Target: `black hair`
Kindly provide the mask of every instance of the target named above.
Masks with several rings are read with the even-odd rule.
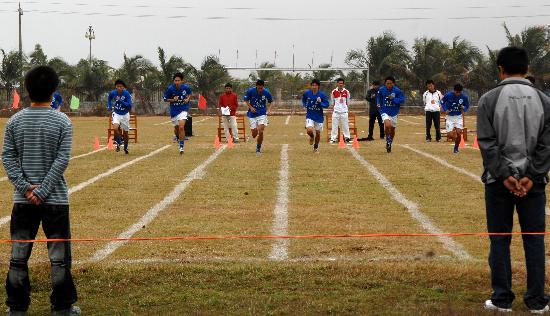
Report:
[[[530,76],[525,77],[525,79],[529,80],[534,86],[536,84],[536,80],[535,77],[534,77],[530,75]]]
[[[179,73],[175,73],[173,77],[173,81],[174,80],[177,78],[180,78],[183,82],[184,78],[184,77],[182,73],[178,72]]]
[[[393,82],[394,84],[396,80],[395,79],[393,76],[389,76],[385,78],[384,82],[388,81],[389,80]]]
[[[230,83],[226,83],[225,86],[225,88],[229,88],[227,87],[232,88],[232,84]]]
[[[120,79],[117,79],[114,84],[115,84],[115,87],[120,84],[124,86],[125,88],[127,87],[124,81]]]
[[[379,86],[380,85],[380,81],[376,80],[372,82],[372,85],[378,85]]]
[[[256,85],[259,86],[264,86],[265,84],[264,80],[259,79],[256,81]]]
[[[453,91],[458,91],[462,92],[463,90],[463,88],[462,84],[458,83],[456,84],[455,84],[453,89],[455,90]]]
[[[430,79],[431,80],[428,80],[426,81],[426,85],[433,84],[435,85],[435,82],[434,81]]]
[[[528,72],[529,64],[529,58],[526,50],[522,48],[516,47],[506,47],[501,50],[498,55],[497,60],[497,66],[503,67],[503,72],[507,74],[525,74]]]
[[[342,78],[338,78],[336,82],[338,83],[341,82],[345,83],[345,80]]]
[[[53,68],[46,66],[37,66],[31,70],[26,74],[24,83],[27,91],[32,102],[50,102],[52,98],[53,93],[56,91],[59,84],[59,78],[57,74]]]
[[[320,86],[320,81],[318,79],[314,79],[311,81],[311,85],[316,84],[319,86]]]

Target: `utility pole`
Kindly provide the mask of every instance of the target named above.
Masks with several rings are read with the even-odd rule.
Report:
[[[93,29],[94,28],[90,25],[88,30],[85,35],[85,38],[89,40],[89,63],[91,67],[92,61],[92,40],[96,39],[95,32]]]
[[[23,75],[23,60],[22,39],[22,21],[23,11],[19,2],[18,14],[19,18],[19,64],[20,70],[19,68],[21,80],[20,81],[20,95],[23,91],[23,79],[22,81]]]

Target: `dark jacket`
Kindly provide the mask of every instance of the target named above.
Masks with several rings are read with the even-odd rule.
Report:
[[[369,103],[369,114],[377,114],[379,110],[377,106],[377,101],[378,89],[373,89],[375,88],[368,90],[366,95],[366,99]]]
[[[535,182],[542,183],[548,183],[548,173],[550,169],[550,98],[541,91],[533,87],[529,81],[521,78],[508,78],[500,83],[496,88],[483,95],[479,101],[477,127],[478,141],[483,159],[484,171],[482,178],[483,182],[488,183],[504,180],[510,176],[521,178],[526,176]]]

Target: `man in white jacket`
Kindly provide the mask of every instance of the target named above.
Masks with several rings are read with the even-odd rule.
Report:
[[[332,91],[331,96],[331,105],[333,108],[331,137],[330,142],[333,143],[337,142],[338,132],[338,128],[340,127],[343,134],[346,142],[351,142],[351,138],[349,128],[349,122],[348,115],[350,100],[351,98],[350,93],[344,86],[344,79],[340,78],[337,81],[337,88]]]
[[[435,85],[433,80],[427,80],[426,85],[428,90],[423,94],[423,101],[425,106],[426,118],[426,141],[431,143],[432,139],[431,133],[432,121],[435,127],[436,135],[436,141],[440,142],[441,138],[440,121],[441,100],[443,97],[440,91],[435,89]]]

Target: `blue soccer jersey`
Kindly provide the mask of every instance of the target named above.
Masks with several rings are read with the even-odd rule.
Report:
[[[108,106],[109,112],[112,108],[116,114],[120,115],[124,115],[128,114],[132,106],[132,98],[130,94],[127,90],[123,90],[120,95],[116,89],[110,92],[108,99]]]
[[[400,106],[405,102],[405,97],[403,93],[400,89],[395,86],[390,90],[387,89],[386,86],[382,86],[379,90],[377,100],[377,104],[380,108],[380,113],[393,117],[399,114],[400,110]],[[390,100],[389,96],[393,96]]]
[[[463,112],[467,112],[469,108],[469,101],[467,96],[462,93],[458,96],[453,92],[449,92],[441,99],[443,110],[449,112],[448,116],[455,116],[462,115],[461,107],[463,107]]]
[[[247,114],[248,118],[253,118],[265,115],[267,114],[267,103],[273,103],[273,98],[269,90],[264,88],[260,94],[257,89],[258,88],[253,87],[248,90],[244,96],[244,100],[250,102],[251,106],[257,111],[254,113],[249,110]]]
[[[190,102],[184,103],[185,99],[186,99],[192,95],[192,89],[186,84],[182,84],[178,89],[175,84],[171,84],[166,90],[164,94],[164,101],[171,99],[178,99],[175,101],[170,103],[170,117],[177,117],[180,113],[189,111]]]
[[[310,119],[318,123],[323,123],[324,121],[323,108],[329,108],[329,102],[327,96],[323,92],[319,91],[315,95],[312,90],[307,90],[303,95],[302,100],[302,104],[307,110],[306,115],[306,119]],[[321,98],[321,102],[318,102],[318,98]]]
[[[54,94],[50,105],[51,105],[52,108],[56,110],[62,105],[63,100],[61,95],[59,91],[56,91]]]

